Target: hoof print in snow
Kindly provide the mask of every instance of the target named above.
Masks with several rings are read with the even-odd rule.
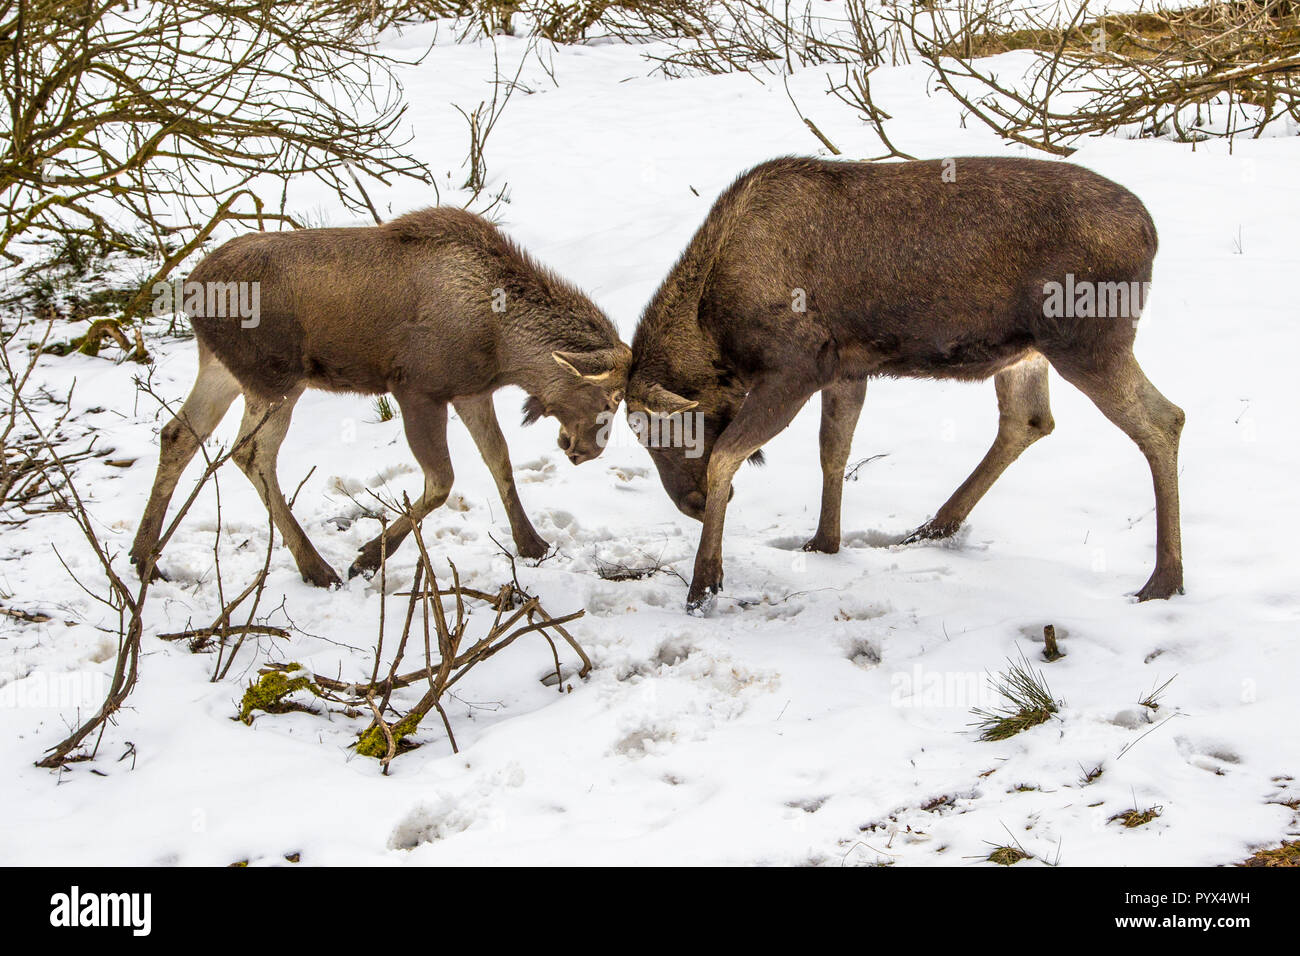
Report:
[[[647,756],[662,751],[664,745],[669,743],[677,736],[672,729],[658,726],[648,726],[639,728],[623,736],[613,747],[613,754],[635,758]]]
[[[856,666],[866,669],[870,669],[879,665],[882,659],[880,650],[875,642],[865,639],[855,639],[850,641],[845,651],[845,657]]]
[[[1188,764],[1219,776],[1225,775],[1231,767],[1240,763],[1241,759],[1237,752],[1224,742],[1201,739],[1196,740],[1183,736],[1175,737],[1175,744],[1180,754]]]

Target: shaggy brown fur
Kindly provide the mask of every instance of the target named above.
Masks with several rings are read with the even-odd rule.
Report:
[[[1182,589],[1175,455],[1184,415],[1146,380],[1131,353],[1140,299],[1123,315],[1100,318],[1056,316],[1047,305],[1049,283],[1146,288],[1157,244],[1154,224],[1141,202],[1129,191],[1083,168],[1062,162],[991,158],[876,164],[785,158],[759,165],[727,188],[645,311],[634,337],[627,410],[670,415],[694,411],[704,417],[705,455],[692,459],[680,447],[650,449],[666,489],[682,511],[705,522],[687,607],[701,609],[722,585],[721,542],[724,513],[736,467],[788,424],[811,394],[822,392],[823,513],[810,549],[835,552],[840,538],[840,491],[852,434],[871,375],[974,379],[996,376],[1001,415],[998,437],[980,467],[914,538],[950,535],[1011,461],[1053,426],[1047,398],[1047,362],[1083,391],[1140,446],[1151,464],[1157,497],[1157,565],[1140,598],[1167,597]]]
[[[199,342],[199,377],[181,412],[162,429],[159,472],[132,550],[132,560],[141,565],[156,546],[168,502],[181,472],[239,393],[247,402],[235,459],[261,493],[306,579],[323,586],[340,580],[311,545],[289,511],[275,478],[275,458],[295,401],[306,388],[373,394],[391,392],[401,409],[408,441],[426,476],[424,495],[415,507],[418,518],[445,501],[453,480],[445,433],[448,404],[454,405],[491,469],[504,502],[520,554],[536,558],[547,551],[520,504],[490,395],[501,386],[516,385],[528,393],[527,419],[550,415],[561,421],[559,444],[575,465],[600,455],[600,427],[622,398],[630,353],[605,315],[580,291],[534,262],[487,221],[457,208],[435,208],[412,213],[378,227],[321,229],[245,235],[221,246],[195,268],[187,283],[258,283],[261,312],[254,326],[196,309],[190,316]],[[351,573],[374,571],[385,548],[390,554],[411,528],[403,518],[389,527],[386,545],[378,537],[362,550]]]

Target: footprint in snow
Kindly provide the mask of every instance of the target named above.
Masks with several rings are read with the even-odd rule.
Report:
[[[555,474],[556,467],[554,462],[544,458],[540,458],[516,466],[514,471],[516,482],[531,483],[547,481]]]
[[[845,657],[853,664],[864,669],[870,669],[880,665],[882,658],[880,648],[874,641],[858,638],[850,640],[845,648]]]
[[[1204,738],[1193,739],[1185,736],[1177,736],[1174,742],[1181,756],[1192,766],[1209,771],[1221,776],[1225,775],[1230,766],[1241,763],[1241,757],[1231,746],[1221,741]]]

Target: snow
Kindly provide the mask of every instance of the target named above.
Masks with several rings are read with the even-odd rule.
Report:
[[[52,615],[41,625],[0,617],[1,858],[8,864],[277,864],[296,851],[305,864],[675,863],[975,865],[996,845],[1018,842],[1039,864],[1225,864],[1295,832],[1300,718],[1295,476],[1298,472],[1295,277],[1300,262],[1300,140],[1294,135],[1224,144],[1098,139],[1071,159],[1132,188],[1152,210],[1162,242],[1136,352],[1152,381],[1188,413],[1180,463],[1187,595],[1138,606],[1130,596],[1154,566],[1151,477],[1139,452],[1080,394],[1053,375],[1055,430],[1009,470],[950,543],[892,544],[933,512],[982,457],[997,427],[992,385],[873,381],[850,461],[880,454],[845,485],[845,548],[835,557],[800,552],[816,523],[820,487],[816,401],[767,448],[768,466],[742,469],[726,526],[726,588],[712,619],[684,615],[685,584],[671,575],[614,583],[594,574],[599,563],[662,561],[689,578],[698,526],[674,510],[644,452],[626,435],[594,462],[573,468],[556,448],[553,422],[521,428],[515,390],[496,396],[526,509],[560,555],[519,573],[552,614],[588,609],[571,628],[596,663],[586,681],[565,674],[566,694],[541,681],[554,667],[544,641],[524,639],[469,674],[448,704],[460,754],[433,720],[387,775],[347,748],[367,720],[324,711],[235,719],[244,685],[266,661],[294,662],[350,680],[370,673],[379,611],[378,577],[326,594],[303,584],[284,545],[276,543],[263,613],[293,636],[246,643],[226,681],[211,683],[213,659],[156,635],[210,623],[219,606],[212,565],[217,496],[207,489],[162,558],[172,580],[151,590],[139,686],[91,761],[55,773],[32,765],[102,693],[116,648],[116,618],[71,580],[100,581],[95,562],[69,517],[53,514],[5,530],[0,556],[1,603]],[[736,75],[667,79],[653,72],[642,47],[605,43],[545,51],[555,84],[534,58],[487,146],[490,196],[509,184],[501,224],[537,257],[587,289],[630,339],[639,313],[722,187],[756,161],[818,149],[777,79]],[[318,549],[340,572],[378,528],[347,497],[369,487],[416,494],[421,482],[397,421],[378,422],[369,398],[307,393],[280,456],[283,487],[303,485],[294,510]],[[161,415],[131,381],[141,367],[76,355],[43,361],[37,380],[56,397],[72,391],[73,421],[131,467],[83,462],[76,479],[121,566],[152,481]],[[491,44],[450,42],[445,32],[423,64],[402,69],[415,152],[437,173],[444,201],[459,202],[467,131],[453,107],[490,98]],[[451,502],[425,520],[425,537],[472,585],[496,590],[510,566],[488,536],[510,540],[503,507],[465,429],[455,422],[448,433],[458,481]],[[1018,153],[926,89],[924,68],[908,65],[872,75],[894,142],[923,157]],[[1000,743],[977,740],[970,710],[990,703],[984,677],[1025,654],[1063,702],[1057,718]],[[221,567],[229,596],[263,563],[268,526],[252,486],[232,467],[221,473]],[[848,157],[879,155],[879,144],[849,108],[825,93],[829,66],[799,71],[788,84],[800,107]],[[181,400],[196,370],[193,344],[153,335],[153,388]],[[428,186],[366,184],[384,216],[434,202]],[[308,184],[291,208],[361,224]],[[409,586],[416,552],[411,542],[389,561],[389,592]],[[1130,808],[1162,810],[1150,824],[1128,830],[1109,818]],[[1042,627],[1055,624],[1065,658],[1041,662]],[[497,38],[504,72],[524,56],[524,41]],[[433,34],[410,29],[389,45],[410,51]],[[1137,703],[1171,677],[1158,712]],[[232,440],[239,417],[232,409],[212,445]],[[390,643],[403,598],[389,598]]]

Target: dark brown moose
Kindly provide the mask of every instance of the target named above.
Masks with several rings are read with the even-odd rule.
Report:
[[[608,318],[581,292],[534,262],[486,220],[456,208],[431,208],[374,227],[317,229],[244,235],[221,246],[195,267],[184,289],[234,289],[239,283],[256,283],[259,314],[254,322],[226,316],[228,310],[186,306],[198,339],[199,371],[194,387],[177,415],[161,431],[158,473],[130,555],[142,569],[157,546],[168,502],[184,468],[241,392],[245,399],[244,417],[232,456],[256,487],[306,581],[323,587],[341,583],[335,572],[317,552],[293,516],[276,479],[276,458],[296,401],[307,388],[373,394],[391,392],[401,410],[408,443],[425,476],[424,493],[412,509],[417,520],[446,501],[454,479],[446,441],[448,405],[454,406],[490,469],[507,512],[518,552],[525,557],[541,557],[548,548],[526,516],[515,486],[508,451],[493,409],[492,392],[509,384],[526,391],[525,423],[550,415],[560,420],[559,445],[575,465],[601,454],[600,432],[622,399],[631,353]],[[411,530],[410,520],[402,516],[362,549],[349,573],[372,572]]]
[[[686,607],[707,612],[722,584],[722,534],[732,480],[740,465],[789,424],[806,401],[820,390],[823,487],[819,525],[806,550],[838,551],[842,484],[851,439],[871,376],[977,380],[994,375],[1000,414],[997,435],[985,458],[932,519],[905,540],[950,536],[1005,469],[1029,446],[1054,428],[1047,395],[1049,363],[1137,444],[1151,465],[1156,501],[1156,566],[1138,599],[1166,598],[1183,589],[1176,455],[1185,415],[1147,380],[1132,353],[1135,329],[1157,246],[1156,230],[1144,204],[1123,187],[1071,163],[1022,159],[981,158],[877,164],[785,158],[764,163],[742,176],[723,193],[644,313],[633,339],[633,362],[627,394],[629,417],[697,414],[703,430],[702,455],[663,441],[649,449],[666,490],[682,512],[704,522]],[[644,433],[675,434],[683,430],[657,427]]]

